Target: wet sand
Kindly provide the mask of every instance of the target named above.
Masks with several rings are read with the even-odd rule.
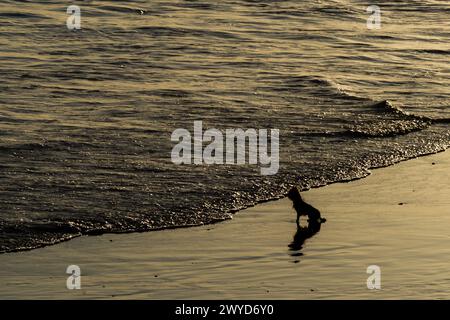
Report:
[[[450,299],[450,185],[450,153],[446,152],[404,162],[391,167],[374,170],[372,175],[362,180],[336,184],[303,193],[305,200],[320,210],[327,220],[320,230],[304,243],[292,243],[296,230],[295,215],[291,202],[287,199],[262,204],[235,214],[233,220],[209,226],[146,233],[82,237],[53,246],[26,252],[0,255],[0,298],[49,299],[257,299],[399,299]],[[82,274],[82,290],[66,290],[66,266],[74,264],[80,266]],[[381,269],[381,290],[369,290],[366,284],[367,276],[366,270],[369,265],[378,265]]]

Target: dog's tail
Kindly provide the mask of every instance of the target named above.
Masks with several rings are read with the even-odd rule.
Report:
[[[326,218],[319,217],[319,218],[311,220],[308,220],[310,223],[321,224],[326,222],[327,221]]]

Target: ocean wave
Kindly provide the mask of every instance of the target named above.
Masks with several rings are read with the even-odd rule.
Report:
[[[450,141],[448,110],[449,82],[446,58],[448,33],[442,26],[449,4],[431,0],[380,4],[386,27],[377,32],[367,31],[365,7],[356,1],[342,0],[305,2],[225,0],[217,4],[206,2],[97,1],[81,3],[82,29],[77,32],[67,30],[64,17],[67,2],[57,0],[46,2],[8,0],[1,24],[2,41],[0,99],[0,252],[23,250],[51,244],[84,234],[159,230],[214,223],[231,217],[233,212],[264,201],[280,198],[295,184],[303,190],[339,181],[347,181],[367,176],[371,169],[446,149]],[[261,176],[260,167],[252,165],[175,165],[170,158],[172,146],[171,133],[178,128],[193,130],[193,122],[203,120],[204,128],[280,129],[280,170],[276,176]]]

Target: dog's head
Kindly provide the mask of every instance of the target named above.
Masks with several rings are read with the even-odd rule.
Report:
[[[289,192],[287,196],[288,196],[289,199],[293,201],[297,201],[302,199],[298,190],[297,187],[293,187]]]

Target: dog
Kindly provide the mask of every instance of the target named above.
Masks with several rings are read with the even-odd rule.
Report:
[[[299,221],[301,216],[308,216],[308,223],[316,224],[317,223],[323,223],[327,220],[321,217],[320,211],[315,208],[307,203],[303,201],[302,197],[301,197],[300,193],[296,187],[293,187],[289,192],[287,196],[293,203],[293,207],[297,213],[297,217],[296,222],[298,227],[300,227]]]

